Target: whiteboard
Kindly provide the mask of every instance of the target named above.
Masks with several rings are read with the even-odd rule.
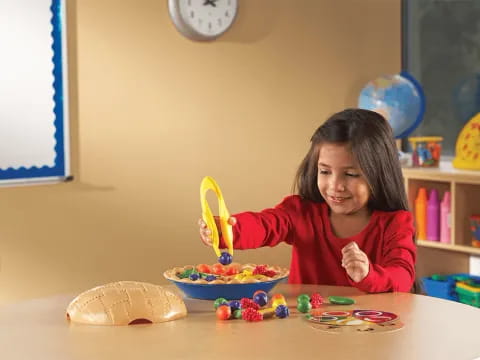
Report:
[[[66,17],[65,0],[0,0],[0,185],[5,185],[48,182],[70,179],[69,157],[68,104],[66,33]]]

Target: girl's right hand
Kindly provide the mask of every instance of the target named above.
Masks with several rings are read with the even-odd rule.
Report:
[[[203,243],[208,246],[212,246],[212,233],[211,229],[208,228],[207,225],[201,217],[198,222],[199,228],[200,238]],[[214,216],[215,221],[219,234],[220,238],[221,236],[221,229],[220,225],[219,218],[218,216]],[[233,226],[237,224],[235,223],[237,222],[235,217],[231,217],[228,219],[228,223]]]

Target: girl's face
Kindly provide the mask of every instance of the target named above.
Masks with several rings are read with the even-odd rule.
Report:
[[[351,153],[349,146],[345,144],[325,143],[320,146],[318,164],[318,180],[317,182],[320,193],[334,214],[343,215],[351,215],[363,212],[367,210],[367,205],[370,195],[370,190],[367,182]]]

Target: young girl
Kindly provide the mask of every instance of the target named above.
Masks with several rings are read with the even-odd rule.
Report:
[[[311,146],[297,172],[294,189],[299,194],[287,197],[273,208],[257,212],[244,212],[232,216],[229,221],[233,226],[235,249],[250,249],[265,246],[274,246],[283,241],[293,246],[289,282],[296,283],[353,286],[366,292],[409,291],[414,283],[415,275],[414,267],[416,254],[413,220],[408,208],[398,154],[390,126],[379,113],[360,109],[348,109],[335,114],[316,130],[311,139]],[[205,244],[211,245],[211,232],[200,219],[200,237]]]

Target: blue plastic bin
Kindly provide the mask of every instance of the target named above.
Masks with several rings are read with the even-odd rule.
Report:
[[[425,293],[430,296],[441,298],[449,300],[458,301],[458,295],[455,290],[456,282],[462,279],[472,279],[480,282],[480,277],[464,273],[445,275],[446,281],[434,280],[430,277],[422,277],[421,280],[422,287]]]

